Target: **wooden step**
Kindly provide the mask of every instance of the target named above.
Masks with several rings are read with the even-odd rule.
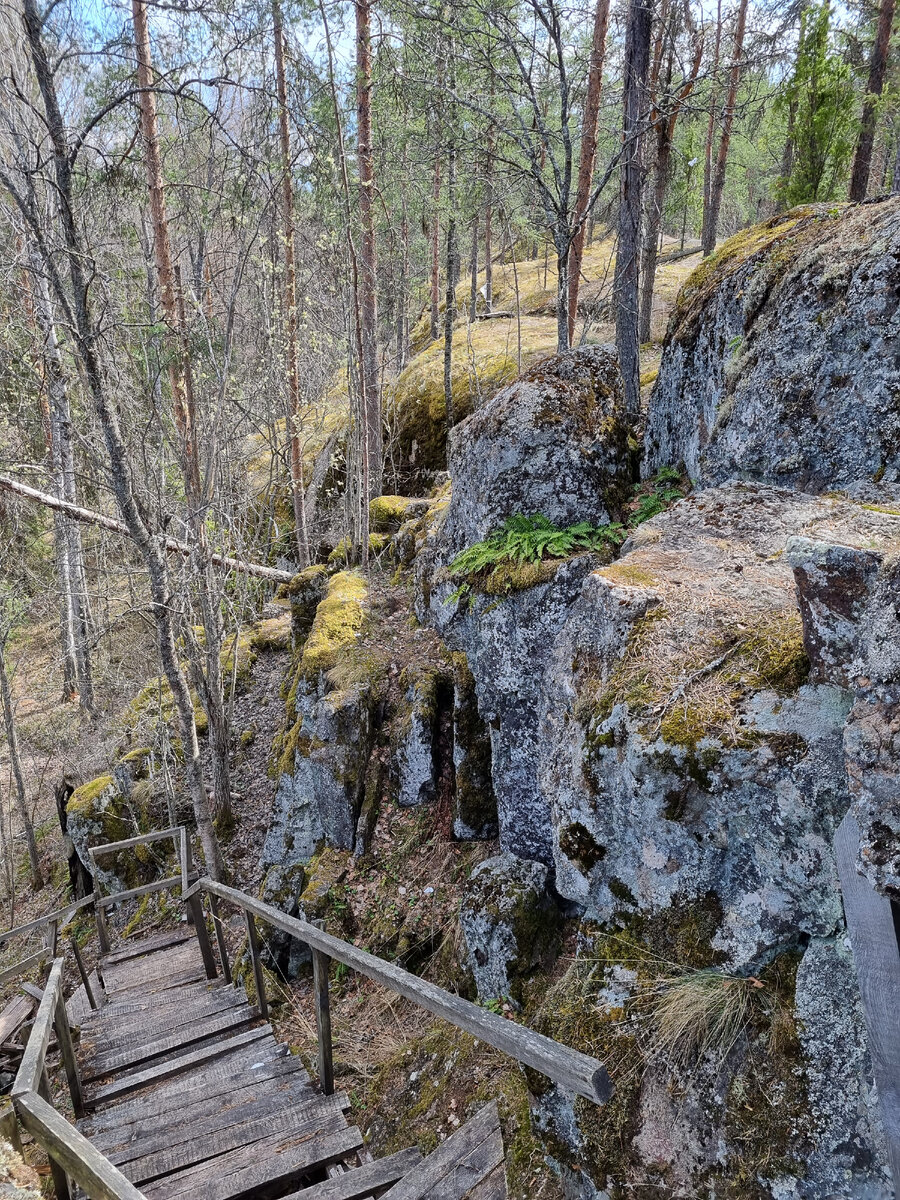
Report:
[[[502,1177],[502,1192],[496,1189],[501,1185],[498,1170],[502,1166],[504,1154],[496,1100],[492,1101],[456,1131],[418,1166],[414,1168],[384,1194],[383,1200],[462,1200],[473,1197],[480,1186],[479,1200],[506,1197],[505,1173]],[[492,1176],[492,1190],[485,1191],[483,1187]]]

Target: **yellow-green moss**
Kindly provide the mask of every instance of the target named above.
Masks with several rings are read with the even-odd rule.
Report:
[[[337,564],[348,562],[352,551],[352,540],[348,537],[343,537],[328,556],[328,563]],[[389,535],[373,531],[369,536],[369,548],[370,554],[378,555],[386,549],[391,540]]]
[[[407,497],[395,495],[384,495],[372,499],[369,506],[370,518],[370,528],[374,531],[383,533],[388,532],[395,532],[406,519],[410,506],[418,502]]]
[[[90,781],[73,791],[67,803],[66,808],[67,815],[91,819],[95,816],[97,800],[114,785],[113,777],[107,774],[98,777]]]
[[[600,569],[595,573],[611,580],[615,583],[633,587],[654,587],[658,581],[649,571],[625,559],[616,561]]]
[[[767,267],[775,277],[788,269],[797,259],[801,250],[832,230],[849,206],[845,205],[818,206],[806,205],[777,215],[766,221],[743,230],[726,240],[716,252],[703,260],[685,282],[678,296],[670,328],[678,336],[690,333],[706,302],[724,279],[733,274],[756,255],[764,256]]]
[[[500,596],[513,592],[524,590],[552,580],[555,576],[563,560],[557,559],[544,559],[536,562],[522,563],[503,563],[496,566],[486,578],[481,588],[487,595]]]
[[[258,651],[281,651],[289,648],[291,637],[291,615],[287,613],[281,616],[259,621],[249,630],[249,644],[252,649]]]
[[[325,596],[319,604],[301,659],[301,672],[306,679],[313,680],[321,673],[334,667],[342,654],[358,639],[365,622],[367,588],[364,578],[355,572],[345,571],[334,575],[330,581]]]

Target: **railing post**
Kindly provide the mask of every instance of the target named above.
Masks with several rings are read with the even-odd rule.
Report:
[[[68,1176],[65,1171],[48,1151],[49,1165],[57,1200],[73,1200]],[[48,1103],[52,1105],[52,1099],[45,1067],[42,1072],[38,1089],[38,1095]]]
[[[84,1112],[84,1104],[81,1084],[64,997],[60,985],[57,995],[54,1017],[54,1023],[61,1059],[67,1079],[75,1116],[80,1117]]]
[[[218,974],[209,938],[200,895],[195,892],[186,902],[189,918],[194,925],[207,979],[216,979]],[[186,877],[190,881],[192,869],[191,850],[190,842],[184,830],[181,839],[182,886]]]
[[[57,955],[58,927],[58,920],[51,920],[48,924],[46,943],[50,958],[55,959]]]
[[[318,1069],[322,1090],[325,1095],[332,1095],[334,1091],[333,1047],[330,1006],[329,979],[330,958],[322,952],[310,946],[313,969],[313,985],[318,1041]],[[324,929],[324,921],[319,920],[312,922],[317,928]]]
[[[69,938],[71,947],[88,1002],[92,1010],[98,1010],[98,1004],[93,994],[89,976],[87,972],[75,936]]]
[[[264,1020],[268,1019],[268,1009],[262,964],[260,957],[258,937],[254,917],[249,911],[245,910],[246,923],[250,955],[257,996],[257,1003],[260,1015]]]
[[[232,975],[228,957],[223,925],[219,912],[218,898],[212,894],[209,895],[210,908],[224,980],[228,983],[232,983]]]
[[[109,953],[110,945],[104,909],[101,903],[101,897],[99,889],[95,889],[94,894],[95,916],[99,944],[102,953]]]
[[[0,1136],[11,1145],[18,1153],[22,1154],[22,1144],[17,1117],[12,1103],[4,1102],[0,1107]]]

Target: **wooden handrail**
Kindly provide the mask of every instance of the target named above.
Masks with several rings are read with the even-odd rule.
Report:
[[[189,891],[204,890],[306,943],[313,949],[348,966],[522,1063],[535,1069],[563,1087],[597,1103],[605,1103],[612,1095],[612,1084],[606,1069],[598,1060],[488,1011],[326,932],[304,920],[292,917],[246,893],[204,877]]]
[[[24,971],[45,961],[49,954],[49,949],[45,947],[41,950],[16,963],[0,972],[0,985]]]
[[[76,912],[94,902],[94,897],[92,895],[71,903],[34,920],[0,933],[0,948],[15,937],[33,932],[54,921],[61,925],[66,924]]]

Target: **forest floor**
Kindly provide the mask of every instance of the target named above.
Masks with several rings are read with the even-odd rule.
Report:
[[[98,636],[95,663],[99,716],[93,720],[74,703],[63,701],[57,634],[49,589],[33,601],[31,612],[11,645],[9,656],[29,799],[47,884],[38,894],[30,891],[24,843],[13,808],[8,756],[0,748],[0,805],[4,830],[12,830],[13,885],[0,878],[4,923],[18,924],[65,903],[68,879],[63,843],[55,808],[54,788],[65,775],[80,783],[108,770],[126,740],[126,721],[133,698],[157,672],[153,632],[140,593],[139,574],[124,575],[123,595],[98,602]],[[513,1163],[509,1195],[526,1200],[559,1200],[560,1190],[530,1129],[524,1080],[505,1058],[461,1035],[423,1021],[421,1011],[362,978],[336,971],[332,980],[338,1085],[351,1095],[356,1120],[379,1154],[416,1142],[428,1149],[458,1126],[473,1095],[501,1096],[504,1130]],[[412,968],[447,986],[464,986],[459,969],[461,937],[456,916],[461,886],[477,861],[496,852],[496,843],[454,843],[443,804],[411,812],[387,803],[378,817],[371,852],[357,863],[350,855],[338,856],[326,915],[331,928],[372,951],[396,958],[399,946],[412,947]],[[272,742],[285,717],[281,685],[291,657],[289,650],[261,651],[233,708],[235,827],[222,844],[234,885],[256,892],[261,881],[262,848],[276,785],[269,771]],[[396,701],[402,667],[429,654],[432,635],[410,623],[408,598],[386,569],[371,576],[373,631],[389,682],[388,708]],[[495,267],[495,302],[506,307],[514,289],[527,319],[530,351],[552,354],[556,337],[551,268],[542,258],[509,267]],[[311,981],[304,975],[288,986],[270,977],[278,1035],[314,1065],[316,1040]],[[648,391],[659,365],[663,333],[680,285],[700,259],[694,254],[661,262],[654,304],[653,341],[641,349],[642,383]],[[584,292],[590,317],[589,340],[613,341],[614,329],[608,298],[614,264],[611,242],[597,242],[586,251]],[[180,920],[179,906],[154,896],[139,911],[129,911],[132,927],[148,930]],[[236,915],[228,920],[227,940],[238,959],[244,951],[243,921]],[[449,1076],[433,1077],[448,1056],[454,1066]],[[494,337],[512,337],[499,321],[491,323]],[[679,249],[668,242],[663,253]]]

